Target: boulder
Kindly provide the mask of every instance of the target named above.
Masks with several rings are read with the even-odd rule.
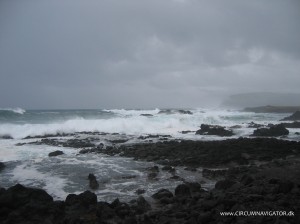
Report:
[[[284,118],[280,121],[293,121],[300,120],[300,111],[297,111],[290,116]]]
[[[177,111],[181,114],[185,114],[192,115],[193,113],[191,111],[187,110],[179,110]]]
[[[152,180],[156,178],[158,175],[158,173],[156,172],[152,172],[147,175],[148,179]]]
[[[184,197],[190,197],[191,195],[190,189],[188,185],[186,184],[182,184],[178,185],[175,189],[175,196]]]
[[[81,206],[87,208],[92,205],[96,205],[97,203],[97,198],[96,194],[93,193],[89,191],[86,191],[78,195],[74,194],[70,194],[66,197],[65,204],[68,206],[80,205]]]
[[[252,137],[253,136],[270,137],[276,137],[286,135],[290,134],[289,133],[289,131],[285,128],[283,124],[277,124],[279,125],[274,125],[269,128],[261,128],[254,130]]]
[[[233,135],[233,131],[232,130],[228,130],[221,126],[215,125],[213,125],[201,124],[201,129],[200,129],[196,131],[196,135],[215,135],[223,137],[226,136],[231,136]]]
[[[58,150],[53,152],[52,152],[47,155],[50,157],[55,157],[53,156],[63,155],[64,154],[63,151]]]
[[[175,173],[175,171],[176,171],[174,167],[170,166],[166,166],[162,167],[163,172],[164,171],[167,171],[171,173]]]
[[[189,187],[191,193],[198,193],[202,191],[201,186],[201,184],[197,182],[190,182],[185,184]]]
[[[162,189],[160,190],[156,193],[152,195],[152,198],[156,199],[160,199],[164,197],[171,198],[173,197],[172,191],[171,193],[170,191],[166,189]]]
[[[89,185],[91,189],[95,190],[99,188],[99,185],[95,176],[95,175],[90,173],[88,176],[89,181]]]
[[[40,207],[38,206],[42,204],[44,205],[53,202],[53,198],[45,191],[41,189],[29,188],[25,187],[20,184],[18,184],[8,189],[0,195],[0,207],[4,206],[5,207],[12,209],[14,209],[22,207],[29,203],[34,207]]]
[[[253,122],[248,123],[248,128],[260,128],[264,126],[265,125],[259,124],[258,124],[252,121]]]
[[[137,214],[141,214],[146,212],[151,209],[151,205],[146,201],[144,197],[140,196],[137,199],[132,201],[131,209],[132,207],[136,212]]]

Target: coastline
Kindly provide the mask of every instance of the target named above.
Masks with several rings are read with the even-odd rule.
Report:
[[[300,111],[300,106],[275,106],[267,105],[269,106],[252,107],[247,107],[242,110],[246,112],[264,113],[293,113],[297,111]]]
[[[97,202],[97,197],[94,193],[87,191],[79,195],[70,194],[64,201],[53,201],[52,197],[42,190],[34,190],[17,185],[6,190],[2,188],[0,192],[0,220],[4,223],[134,223],[241,223],[295,223],[299,222],[300,200],[300,183],[299,178],[300,162],[300,143],[271,138],[241,138],[207,142],[195,141],[168,141],[115,147],[106,152],[111,156],[118,155],[126,157],[132,157],[139,160],[152,161],[175,169],[175,176],[177,166],[185,166],[188,170],[196,167],[219,168],[218,170],[210,169],[202,170],[202,174],[217,181],[215,188],[208,191],[201,188],[201,183],[189,183],[184,181],[171,192],[166,189],[160,190],[149,200],[137,195],[137,199],[127,203],[121,202],[117,199],[111,203]],[[295,216],[255,216],[251,217],[239,216],[223,216],[219,213],[230,211],[293,211]],[[105,150],[101,150],[97,153],[105,153]]]

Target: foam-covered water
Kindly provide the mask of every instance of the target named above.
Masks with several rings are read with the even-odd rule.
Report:
[[[20,183],[29,186],[40,187],[46,190],[57,199],[64,199],[68,193],[78,193],[89,189],[87,179],[88,173],[94,173],[100,183],[100,188],[95,192],[99,199],[110,201],[117,197],[126,200],[136,197],[135,190],[144,188],[148,197],[160,188],[168,188],[172,190],[180,181],[169,180],[170,173],[161,171],[159,175],[160,181],[149,181],[145,169],[154,163],[143,162],[121,157],[111,157],[100,154],[78,154],[79,149],[40,145],[31,145],[27,144],[19,146],[15,144],[35,141],[31,139],[22,139],[28,136],[37,136],[49,134],[84,132],[106,132],[98,141],[108,145],[108,140],[122,137],[129,139],[128,143],[138,142],[141,135],[153,134],[172,135],[171,139],[186,139],[209,140],[222,139],[222,137],[197,135],[193,132],[182,135],[181,131],[197,131],[201,124],[215,124],[230,127],[240,125],[233,129],[235,134],[232,138],[250,135],[254,129],[247,127],[249,122],[253,122],[261,124],[276,123],[289,114],[276,114],[244,112],[235,110],[205,109],[190,109],[191,115],[179,110],[161,110],[157,109],[149,110],[127,110],[123,109],[88,110],[24,110],[20,108],[0,109],[0,161],[5,162],[6,168],[1,173],[0,186],[7,187]],[[184,176],[186,180],[195,181],[202,181],[201,172],[192,173],[181,168],[177,168],[177,175]],[[48,157],[48,153],[56,150],[63,150],[65,154],[59,157]],[[299,135],[294,134],[300,129],[290,129],[289,139],[299,140]],[[212,187],[212,182],[208,182],[202,186]],[[126,178],[132,176],[135,178]]]
[[[287,114],[257,114],[249,112],[245,112],[225,110],[215,110],[199,109],[189,110],[194,114],[183,114],[176,110],[168,111],[168,113],[161,113],[159,109],[149,110],[56,110],[45,111],[39,110],[26,111],[18,108],[17,112],[14,110],[4,110],[0,111],[0,136],[9,136],[19,139],[28,136],[62,133],[69,133],[87,131],[95,131],[111,133],[120,133],[137,135],[138,134],[168,134],[180,137],[179,132],[188,130],[192,131],[196,131],[202,123],[209,124],[216,124],[228,127],[236,125],[241,125],[242,129],[237,131],[237,134],[247,133],[248,129],[242,130],[251,121],[264,124],[272,123],[276,123]]]

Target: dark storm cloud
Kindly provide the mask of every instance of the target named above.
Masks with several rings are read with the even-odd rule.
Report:
[[[81,1],[77,0],[30,0],[26,1],[16,0],[1,0],[0,8],[0,107],[22,106],[28,108],[44,108],[151,107],[181,107],[198,106],[216,103],[222,97],[233,93],[263,91],[288,92],[298,92],[300,64],[300,4],[298,0],[275,0],[271,2],[266,0],[243,1],[239,0],[166,0],[162,1],[130,0],[119,1],[115,0],[98,1],[94,0]]]

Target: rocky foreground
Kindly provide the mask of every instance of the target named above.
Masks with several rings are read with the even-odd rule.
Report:
[[[97,196],[89,190],[78,195],[71,194],[63,201],[53,201],[52,197],[44,191],[40,189],[27,188],[19,184],[7,189],[0,189],[0,223],[43,223],[47,224],[56,223],[111,223],[130,224],[141,223],[152,224],[156,223],[163,224],[184,223],[188,224],[205,223],[300,223],[300,143],[269,138],[257,138],[247,139],[242,138],[220,141],[205,142],[187,141],[168,141],[149,144],[129,145],[106,149],[100,148],[91,152],[108,154],[112,156],[116,154],[141,160],[155,161],[166,166],[186,166],[187,168],[206,167],[202,172],[204,177],[218,180],[213,190],[205,191],[199,183],[190,183],[184,182],[176,187],[174,193],[166,189],[161,189],[150,198],[139,197],[135,200],[125,203],[117,199],[111,203],[97,201]],[[250,212],[267,212],[267,215],[250,215]],[[222,167],[222,169],[211,169],[215,167]],[[222,212],[233,212],[226,215]]]

